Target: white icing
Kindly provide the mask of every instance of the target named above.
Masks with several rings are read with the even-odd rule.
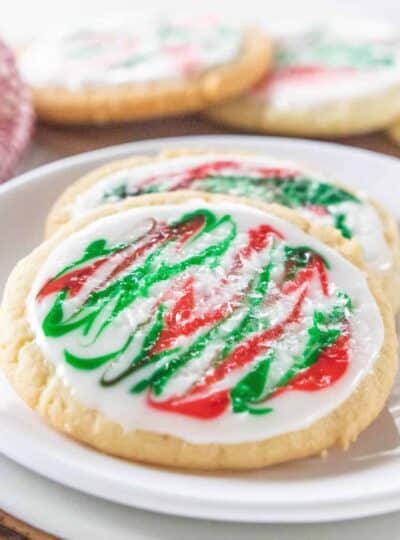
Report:
[[[242,156],[210,153],[197,156],[185,156],[120,170],[104,177],[103,179],[85,191],[78,195],[71,205],[70,210],[72,218],[78,217],[102,204],[103,195],[125,182],[131,191],[144,179],[159,175],[174,173],[215,160],[232,160],[247,166],[274,167],[297,171],[322,182],[329,182],[329,180],[316,173],[300,167],[296,164],[276,160],[260,156]],[[322,225],[334,226],[334,214],[345,213],[354,238],[360,243],[364,257],[369,267],[375,270],[382,271],[387,270],[392,265],[392,256],[390,248],[386,242],[381,220],[375,209],[361,193],[357,193],[360,203],[345,202],[329,206],[330,215],[320,216],[304,208],[296,208],[308,219]],[[176,181],[170,183],[166,181],[165,190],[173,189]],[[233,189],[229,194],[236,195],[240,194]],[[224,173],[229,174],[228,168]]]
[[[181,79],[212,67],[232,61],[238,54],[241,46],[242,33],[237,27],[205,17],[191,18],[176,17],[167,19],[154,19],[130,22],[125,21],[118,24],[94,24],[67,32],[61,32],[38,38],[29,45],[20,57],[20,69],[29,84],[36,87],[54,85],[78,91],[83,87],[93,87],[131,83],[148,83],[153,81]],[[174,31],[168,31],[172,26]]]
[[[139,428],[176,436],[193,443],[236,443],[260,440],[306,427],[336,408],[351,394],[365,375],[369,373],[378,357],[383,341],[384,330],[379,310],[368,288],[364,274],[331,249],[282,220],[246,206],[237,204],[209,204],[193,199],[185,204],[134,209],[98,220],[65,240],[54,250],[38,272],[27,301],[27,317],[39,345],[47,361],[54,365],[58,374],[80,402],[101,411],[106,417],[119,423],[127,430]],[[136,238],[149,217],[172,222],[184,214],[200,207],[210,209],[219,216],[229,213],[237,224],[237,237],[216,268],[202,267],[201,273],[195,268],[187,272],[196,276],[196,288],[209,293],[207,304],[196,307],[200,312],[216,305],[246,285],[251,275],[250,270],[260,269],[270,256],[279,261],[279,251],[284,246],[280,242],[271,250],[253,254],[246,267],[221,291],[215,289],[225,271],[231,267],[234,254],[244,243],[249,229],[267,223],[283,234],[291,246],[310,246],[329,261],[329,297],[323,296],[315,279],[311,283],[308,298],[302,310],[304,319],[288,330],[278,347],[276,358],[271,367],[271,384],[280,377],[304,346],[307,328],[311,323],[312,312],[316,309],[329,309],[339,289],[347,293],[353,301],[354,309],[350,318],[352,337],[350,347],[350,361],[346,373],[332,386],[316,392],[290,392],[269,400],[266,405],[274,408],[273,413],[262,416],[235,414],[230,411],[215,419],[205,421],[150,408],[146,403],[144,394],[127,393],[137,378],[136,374],[109,388],[102,388],[98,382],[105,368],[88,371],[77,370],[64,361],[63,350],[67,349],[78,355],[93,356],[115,350],[149,314],[150,303],[171,287],[171,282],[159,282],[148,297],[140,299],[122,313],[95,342],[90,339],[97,330],[91,330],[83,341],[78,340],[75,331],[58,338],[45,338],[42,329],[42,322],[54,300],[54,293],[37,303],[36,295],[44,284],[72,261],[79,259],[89,242],[105,237],[108,246]],[[206,364],[211,354],[225,344],[218,338],[197,360],[187,365],[167,386],[162,398],[184,392]],[[271,323],[281,321],[290,310],[299,294],[297,290],[278,302],[264,305],[259,311],[258,318],[269,316]],[[229,387],[254,366],[253,362],[219,382],[212,389]],[[205,235],[185,246],[185,255],[197,252],[216,239]],[[119,359],[117,368],[130,362],[143,337],[141,329],[136,331],[138,339]],[[85,291],[81,290],[75,299],[65,301],[67,313],[85,300]],[[165,259],[169,263],[181,256],[171,245]],[[140,378],[151,373],[155,368],[150,365],[140,372]],[[101,282],[105,275],[95,274],[92,279]],[[284,269],[277,264],[275,279]],[[223,324],[234,325],[234,320]]]
[[[385,240],[381,220],[375,209],[366,201],[361,204],[356,204],[349,202],[345,202],[330,206],[334,214],[346,213],[347,219],[347,223],[353,233],[353,237],[359,242],[362,248],[365,261],[370,268],[380,271],[388,270],[392,265],[392,256],[391,251]],[[330,226],[334,226],[334,221],[331,216],[317,216],[303,207],[299,212],[309,220]]]
[[[354,99],[381,93],[400,84],[400,36],[396,29],[384,24],[374,24],[369,21],[357,21],[357,25],[351,21],[339,20],[326,22],[285,25],[267,28],[276,41],[278,52],[294,55],[295,59],[290,61],[290,66],[296,67],[305,66],[321,66],[328,69],[325,73],[306,76],[278,77],[279,69],[285,69],[287,64],[277,57],[269,84],[261,85],[244,99],[258,103],[264,103],[279,110],[307,109],[331,102]],[[381,53],[390,55],[393,59],[393,65],[365,66],[352,73],[339,70],[349,65],[343,53],[338,53],[331,61],[330,67],[315,55],[315,47],[309,37],[317,33],[323,36],[322,47],[320,41],[319,52],[327,44],[358,46],[369,45]],[[361,58],[361,63],[366,58]]]

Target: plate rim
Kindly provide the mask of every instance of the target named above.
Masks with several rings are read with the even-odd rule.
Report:
[[[256,144],[262,144],[266,142],[287,144],[291,145],[320,146],[321,148],[342,151],[346,153],[358,154],[362,156],[369,156],[395,163],[400,161],[398,157],[382,153],[378,151],[354,146],[345,145],[337,142],[291,137],[269,136],[264,135],[234,134],[210,135],[195,135],[155,138],[107,146],[54,160],[8,179],[0,184],[0,195],[18,186],[35,181],[41,175],[52,171],[56,172],[65,167],[83,162],[90,162],[105,158],[114,154],[122,155],[131,148],[143,149],[144,153],[149,148],[166,144],[177,145],[185,141],[190,145],[196,141],[208,143],[219,143],[225,140],[234,144],[238,143],[247,145]]]

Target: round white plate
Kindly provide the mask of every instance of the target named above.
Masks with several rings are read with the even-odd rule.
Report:
[[[128,463],[99,453],[74,442],[50,429],[18,399],[4,379],[0,379],[0,451],[16,461],[47,477],[84,492],[124,504],[176,515],[236,521],[271,522],[319,521],[341,519],[383,513],[400,508],[400,439],[397,424],[400,408],[400,390],[393,392],[387,408],[348,453],[333,451],[326,460],[315,458],[259,471],[235,474],[198,474],[177,472]],[[251,149],[283,158],[301,161],[358,188],[364,188],[384,204],[399,218],[400,214],[397,203],[400,198],[400,160],[364,151],[326,143],[262,137],[223,136],[217,137],[198,137],[150,141],[106,149],[74,157],[37,169],[0,188],[0,252],[1,256],[0,289],[9,271],[18,259],[32,249],[41,238],[44,218],[50,204],[63,188],[86,171],[109,160],[135,154],[155,152],[165,146],[240,149]]]
[[[202,520],[156,514],[113,503],[84,494],[56,483],[29,471],[0,454],[0,476],[1,480],[0,499],[0,508],[30,524],[56,536],[70,540],[174,540],[178,539],[203,540],[225,539],[234,540],[263,540],[268,539],[291,540],[336,540],[340,539],[387,540],[394,540],[394,531],[400,530],[400,511],[389,515],[337,522],[314,524],[268,524],[232,523]]]

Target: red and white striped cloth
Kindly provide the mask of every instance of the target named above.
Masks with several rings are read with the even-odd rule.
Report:
[[[7,179],[11,174],[14,167],[21,153],[24,149],[29,141],[32,130],[33,122],[33,111],[28,89],[21,79],[17,68],[15,56],[9,48],[0,39],[0,181]]]

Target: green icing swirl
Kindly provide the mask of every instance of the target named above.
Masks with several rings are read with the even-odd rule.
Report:
[[[360,201],[357,196],[334,184],[318,181],[312,178],[300,175],[283,178],[278,176],[261,177],[257,178],[246,175],[217,175],[213,174],[194,181],[189,188],[214,193],[227,194],[261,200],[268,203],[277,203],[295,209],[311,206],[322,207],[333,217],[333,226],[339,230],[345,238],[352,238],[353,234],[351,229],[347,222],[347,216],[343,212],[337,213],[335,207],[341,203],[350,202],[359,205]],[[170,187],[167,181],[157,181],[142,188],[128,188],[128,180],[104,192],[101,204],[120,201],[132,196],[170,191]]]
[[[335,38],[329,35],[329,31],[325,29],[317,29],[297,37],[280,41],[275,54],[275,63],[277,67],[282,68],[296,66],[305,66],[310,65],[331,68],[350,68],[360,70],[367,70],[392,67],[396,65],[396,61],[393,48],[390,43],[380,42],[365,42],[355,43],[345,39]]]

